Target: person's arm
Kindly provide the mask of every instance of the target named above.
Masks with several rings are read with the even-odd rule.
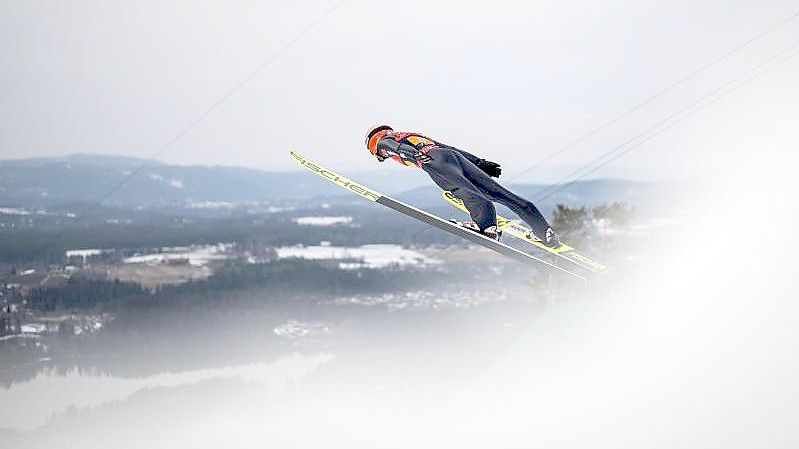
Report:
[[[422,154],[421,156],[415,146],[397,141],[393,136],[387,135],[379,140],[377,144],[377,156],[384,159],[396,155],[400,156],[404,160],[408,160],[412,161],[418,159],[424,161],[425,158],[429,158],[429,156]]]
[[[380,155],[384,157],[389,157],[393,155],[412,154],[416,152],[416,148],[411,145],[402,143],[398,141],[391,135],[387,135],[380,139],[377,144],[377,150]]]
[[[500,164],[480,158],[468,152],[452,147],[448,147],[458,152],[488,175],[492,177],[498,177],[501,175],[501,171]]]
[[[485,160],[483,159],[482,159],[466,151],[458,149],[453,147],[448,147],[458,152],[471,162],[479,167],[481,162]]]

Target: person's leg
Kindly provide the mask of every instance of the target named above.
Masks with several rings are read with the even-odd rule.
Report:
[[[463,201],[473,221],[483,230],[491,226],[496,226],[496,210],[490,199],[480,192],[463,173],[462,166],[455,156],[456,152],[446,149],[433,149],[430,154],[433,160],[425,164],[423,168],[438,186],[450,192]]]
[[[507,190],[464,157],[460,157],[459,161],[465,176],[472,185],[479,189],[480,193],[491,200],[495,201],[508,207],[530,226],[536,236],[545,240],[546,231],[551,227],[536,206],[531,202]]]
[[[496,210],[492,202],[483,196],[470,190],[460,188],[455,190],[450,190],[455,196],[461,199],[469,212],[472,219],[482,231],[492,226],[496,226]]]

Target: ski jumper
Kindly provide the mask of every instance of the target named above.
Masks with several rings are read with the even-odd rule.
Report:
[[[386,135],[377,142],[377,149],[379,156],[393,159],[403,165],[416,166],[424,170],[439,187],[452,193],[463,201],[472,218],[482,230],[496,225],[496,212],[493,202],[505,205],[530,226],[537,237],[542,238],[546,235],[546,230],[550,227],[546,220],[534,204],[504,188],[478,167],[482,160],[469,153],[433,140],[420,134],[412,133],[393,132]]]

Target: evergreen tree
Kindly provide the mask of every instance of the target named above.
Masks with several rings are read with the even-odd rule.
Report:
[[[585,207],[575,208],[571,208],[563,204],[558,204],[554,213],[553,226],[561,236],[572,242],[578,243],[586,237],[588,232],[587,223],[589,218],[589,214]]]
[[[627,226],[631,221],[635,211],[634,206],[629,205],[619,202],[615,202],[611,204],[604,204],[597,206],[592,209],[592,214],[595,219],[600,220],[606,220],[609,226],[620,228]]]

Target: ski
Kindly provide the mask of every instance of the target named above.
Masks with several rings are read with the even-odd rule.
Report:
[[[503,231],[532,245],[575,264],[596,274],[603,274],[611,270],[611,267],[596,261],[580,253],[572,247],[566,244],[561,243],[558,247],[551,248],[547,246],[540,240],[536,238],[529,238],[528,235],[531,235],[531,229],[517,221],[508,219],[497,214],[497,227]],[[442,196],[448,202],[464,212],[469,213],[468,210],[462,201],[449,191],[443,191]]]
[[[403,214],[428,224],[497,252],[505,256],[526,264],[536,266],[543,264],[566,274],[586,280],[584,276],[556,265],[550,262],[519,250],[500,242],[487,237],[429,213],[382,194],[376,191],[352,181],[314,162],[295,151],[290,151],[291,158],[299,165],[340,187],[373,202],[380,204]]]

